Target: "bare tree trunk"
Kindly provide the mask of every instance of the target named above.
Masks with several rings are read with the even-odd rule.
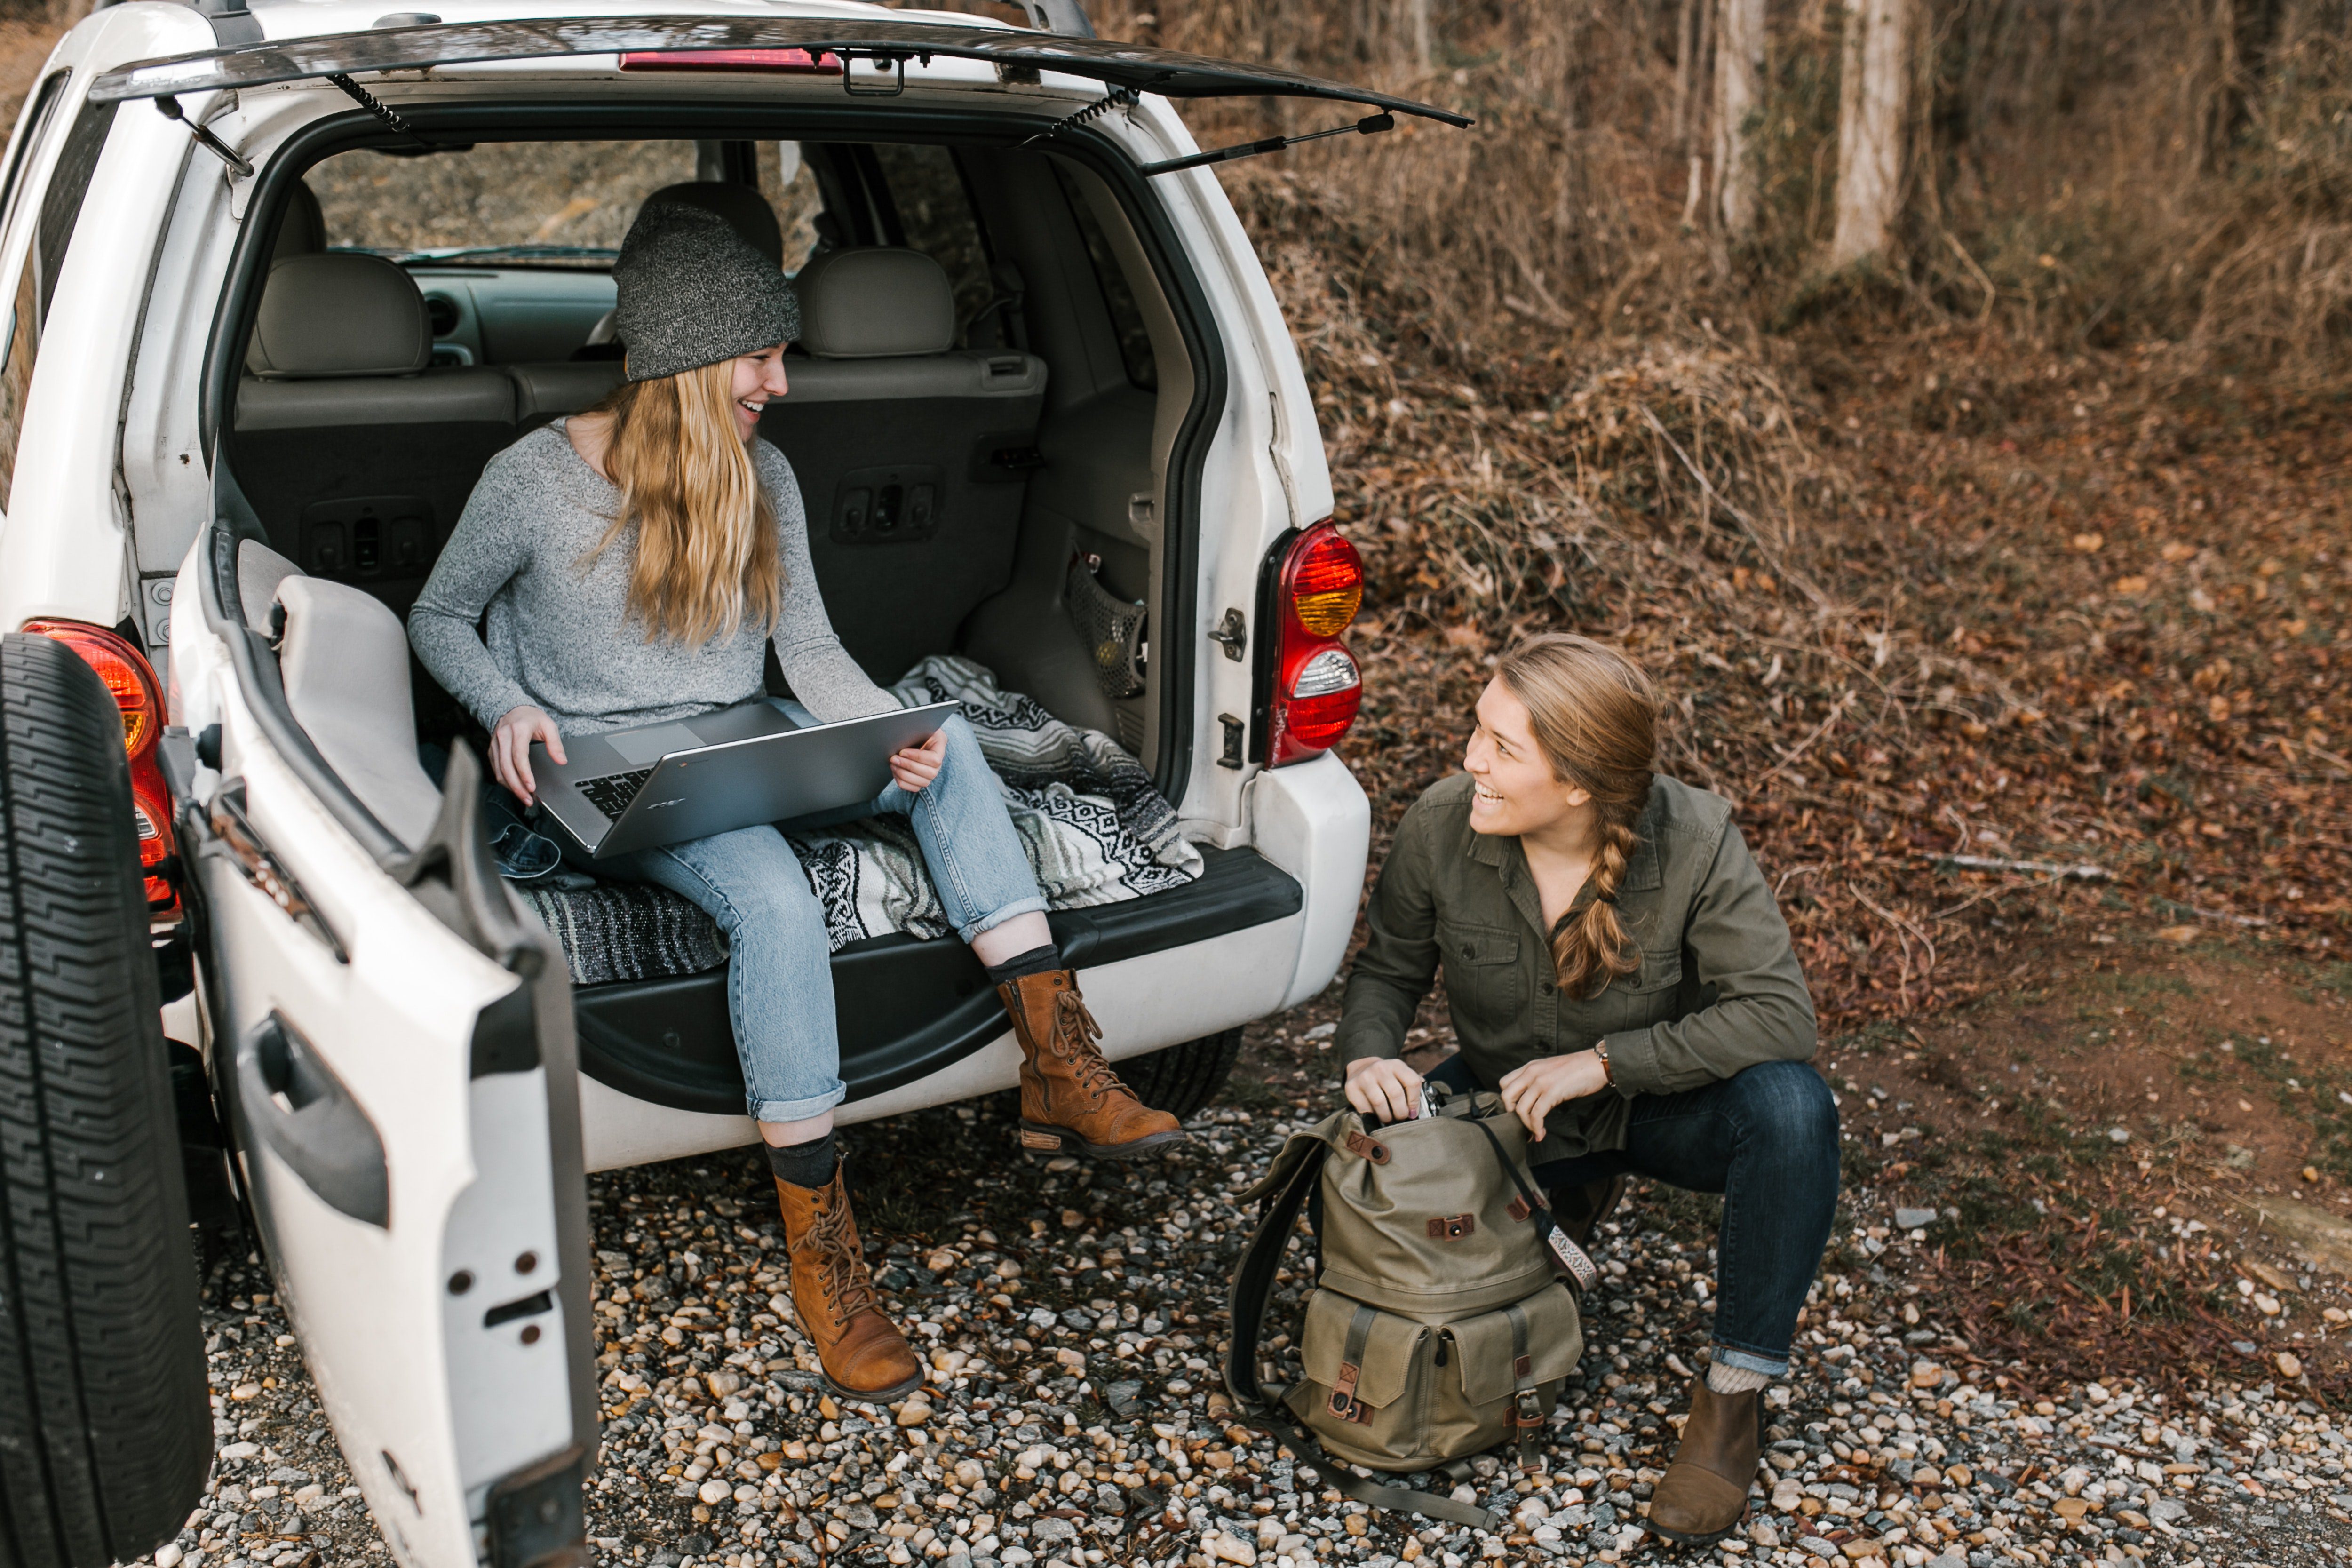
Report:
[[[1698,19],[1701,0],[1682,0],[1676,43],[1674,97],[1670,130],[1677,153],[1686,153],[1691,138],[1692,112],[1698,66],[1696,56],[1699,51]]]
[[[1911,0],[1853,0],[1848,8],[1843,57],[1836,216],[1830,261],[1833,269],[1885,252],[1899,211],[1910,70],[1909,49]]]
[[[1405,28],[1412,47],[1414,63],[1425,71],[1432,65],[1433,48],[1431,0],[1403,0]]]
[[[1700,0],[1691,7],[1696,17],[1696,31],[1686,63],[1688,87],[1683,97],[1687,114],[1676,131],[1677,142],[1687,160],[1687,187],[1682,223],[1686,227],[1696,227],[1700,221],[1702,195],[1708,188],[1704,177],[1708,150],[1702,136],[1708,107],[1700,91],[1715,41],[1717,0]]]
[[[1737,239],[1753,232],[1757,217],[1758,188],[1749,142],[1748,121],[1761,105],[1765,60],[1765,0],[1720,0],[1716,49],[1715,162],[1717,209],[1726,233]]]

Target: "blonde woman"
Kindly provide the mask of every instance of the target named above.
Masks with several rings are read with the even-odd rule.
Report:
[[[784,277],[718,216],[691,205],[652,205],[638,216],[615,263],[616,334],[626,347],[624,384],[597,408],[525,437],[488,464],[410,617],[410,637],[423,663],[488,730],[494,778],[524,805],[533,800],[532,744],[562,763],[564,736],[687,719],[761,696],[764,649],[772,645],[803,722],[841,721],[897,706],[846,655],[830,624],[811,567],[802,497],[783,455],[755,435],[765,405],[789,393],[783,346],[799,334],[798,303]],[[668,887],[708,910],[730,938],[729,1006],[751,1115],[765,1144],[784,1218],[797,1311],[835,1389],[853,1398],[887,1401],[919,1385],[923,1367],[880,1308],[864,1263],[833,1136],[833,1110],[843,1098],[824,911],[789,847],[775,827],[760,826],[595,864],[594,870]],[[1181,1137],[1173,1117],[1143,1107],[1120,1084],[1093,1043],[1098,1034],[1053,939],[1031,868],[969,726],[957,717],[923,746],[898,752],[873,812],[908,816],[947,912],[996,984],[1021,1044],[1024,1143],[1125,1158]]]
[[[1654,1493],[1647,1527],[1679,1543],[1711,1544],[1739,1525],[1759,1455],[1762,1388],[1786,1371],[1793,1331],[1828,1237],[1839,1184],[1839,1123],[1829,1089],[1811,1067],[1816,1020],[1785,923],[1722,798],[1654,773],[1656,697],[1645,675],[1621,653],[1580,637],[1539,636],[1508,653],[1477,702],[1463,773],[1429,788],[1404,816],[1368,909],[1369,939],[1348,981],[1340,1034],[1349,1102],[1364,1114],[1394,1121],[1415,1115],[1423,1079],[1400,1059],[1406,1031],[1441,971],[1460,1051],[1431,1074],[1452,1088],[1496,1089],[1536,1140],[1530,1156],[1559,1221],[1581,1243],[1615,1205],[1630,1173],[1724,1196],[1712,1361],[1695,1384],[1679,1450]]]

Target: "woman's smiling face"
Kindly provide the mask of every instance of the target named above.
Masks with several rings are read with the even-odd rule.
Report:
[[[784,345],[781,345],[735,358],[732,390],[739,436],[747,442],[756,431],[761,413],[771,399],[785,395],[789,388],[783,362]]]
[[[1466,748],[1464,766],[1475,781],[1469,822],[1474,831],[1486,835],[1518,837],[1538,834],[1591,802],[1590,792],[1557,778],[1536,741],[1528,709],[1500,678],[1489,681],[1475,707],[1476,723]]]

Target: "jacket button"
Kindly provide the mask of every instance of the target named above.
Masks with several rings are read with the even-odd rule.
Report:
[[[1554,984],[1549,982],[1540,984],[1540,991],[1542,994],[1549,995],[1552,994],[1554,991]]]

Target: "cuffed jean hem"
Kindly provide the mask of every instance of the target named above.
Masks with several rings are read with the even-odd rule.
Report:
[[[1785,1378],[1790,1363],[1785,1356],[1778,1360],[1731,1346],[1717,1340],[1711,1347],[1712,1361],[1716,1363],[1752,1372],[1775,1379]]]
[[[1021,915],[1032,912],[1045,913],[1050,910],[1050,904],[1043,896],[1033,896],[1014,900],[959,928],[959,937],[968,944],[981,935]]]
[[[747,1096],[748,1112],[756,1122],[784,1123],[810,1120],[828,1112],[846,1100],[846,1085],[836,1081],[831,1089],[819,1095],[791,1100],[762,1100],[754,1096]]]

